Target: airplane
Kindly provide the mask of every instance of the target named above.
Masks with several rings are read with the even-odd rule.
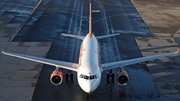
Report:
[[[107,80],[111,79],[114,80],[114,74],[112,73],[112,69],[119,68],[120,66],[120,69],[116,76],[117,77],[117,81],[120,86],[124,86],[128,83],[129,79],[129,74],[125,71],[124,67],[130,65],[147,61],[168,56],[174,55],[179,53],[179,49],[175,52],[170,52],[168,53],[151,56],[143,57],[132,59],[119,61],[101,64],[100,47],[98,43],[98,40],[118,35],[120,34],[115,34],[99,36],[95,36],[92,32],[92,9],[91,4],[90,2],[89,9],[89,31],[87,35],[85,36],[86,37],[77,35],[67,34],[62,33],[63,36],[66,36],[76,38],[82,40],[81,47],[80,45],[79,61],[78,63],[74,63],[61,61],[38,57],[26,55],[15,53],[10,52],[2,51],[3,54],[11,56],[28,60],[45,64],[49,65],[54,66],[56,67],[54,71],[50,74],[50,82],[54,85],[59,85],[63,82],[64,76],[60,68],[66,69],[70,71],[74,71],[77,72],[77,77],[78,83],[82,90],[88,94],[91,95],[91,93],[97,89],[100,84],[101,79],[102,75],[102,72],[108,70],[109,72],[107,75]],[[66,78],[67,80],[70,76],[71,80],[73,77],[72,73],[68,73],[66,74]]]

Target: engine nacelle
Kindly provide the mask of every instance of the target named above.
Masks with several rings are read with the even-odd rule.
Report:
[[[129,77],[126,71],[119,71],[116,76],[117,76],[117,80],[119,85],[124,86],[126,85],[129,79]]]
[[[63,79],[63,74],[60,70],[56,71],[57,70],[53,71],[50,75],[50,80],[53,85],[60,85],[62,83]]]

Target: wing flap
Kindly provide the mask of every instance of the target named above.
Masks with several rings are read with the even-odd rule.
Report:
[[[77,70],[78,65],[75,63],[66,62],[60,61],[49,59],[43,58],[32,56],[26,55],[15,53],[2,51],[3,54],[19,58],[28,60],[41,63],[49,65],[58,67],[74,71],[78,71]]]
[[[174,55],[179,53],[179,48],[177,52],[173,52],[162,54],[151,56],[144,57],[138,58],[127,60],[120,61],[108,63],[102,64],[102,68],[103,70],[107,70],[116,68],[125,66],[134,64],[142,62],[151,60],[164,57],[167,56],[169,56]]]

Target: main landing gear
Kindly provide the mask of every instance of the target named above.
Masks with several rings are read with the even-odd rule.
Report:
[[[112,73],[112,69],[110,69],[109,71],[108,69],[107,80],[108,81],[109,81],[110,77],[113,82],[114,80],[114,73]]]
[[[66,72],[66,79],[67,81],[69,77],[72,81],[73,79],[73,75],[69,69],[67,74]]]

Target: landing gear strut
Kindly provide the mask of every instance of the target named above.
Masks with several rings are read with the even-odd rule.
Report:
[[[110,77],[113,82],[114,80],[114,73],[112,73],[112,69],[110,69],[109,71],[108,69],[107,80],[108,81],[109,81]]]
[[[73,79],[73,75],[69,69],[67,74],[66,72],[66,79],[67,81],[69,77],[72,81]]]

